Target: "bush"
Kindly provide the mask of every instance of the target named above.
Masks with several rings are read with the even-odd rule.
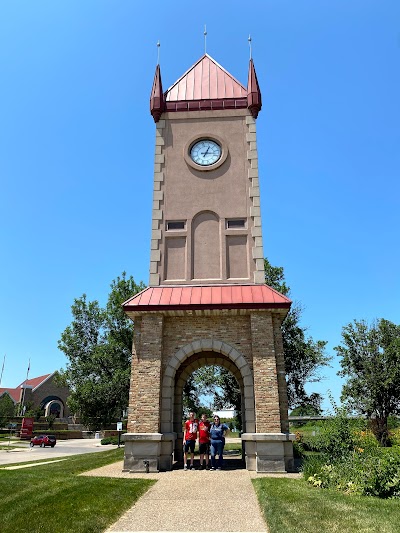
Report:
[[[303,465],[303,474],[305,479],[315,487],[334,489],[349,494],[356,494],[366,496],[373,496],[381,498],[400,498],[400,449],[396,448],[389,449],[373,448],[366,450],[360,448],[338,460],[327,463],[322,456],[316,457],[308,457]]]
[[[114,445],[118,445],[118,437],[116,436],[111,436],[102,439],[101,442],[102,445],[106,445],[110,444]],[[121,441],[120,444],[122,445],[125,443]]]
[[[303,440],[303,445],[306,450],[318,451],[326,455],[327,460],[332,461],[346,455],[354,449],[356,442],[352,426],[352,422],[348,417],[345,409],[337,409],[336,416],[326,421],[316,434]]]

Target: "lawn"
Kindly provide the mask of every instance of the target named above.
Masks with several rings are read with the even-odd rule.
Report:
[[[384,500],[372,497],[348,495],[326,489],[316,489],[301,479],[262,478],[253,480],[254,487],[256,491],[262,511],[271,533],[286,533],[290,531],[297,533],[308,533],[313,530],[322,533],[334,532],[347,533],[398,533],[400,521],[400,506],[398,500]]]
[[[91,470],[123,459],[124,449],[115,449],[110,451],[99,453],[76,455],[57,463],[14,470],[6,470],[0,466],[0,533],[71,533],[98,533],[105,530],[110,525],[142,495],[155,481],[148,480],[78,476],[82,472]]]

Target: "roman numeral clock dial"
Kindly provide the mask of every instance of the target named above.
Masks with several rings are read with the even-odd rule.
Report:
[[[190,150],[190,156],[193,161],[197,164],[203,166],[209,166],[214,164],[220,159],[221,155],[221,149],[220,145],[216,142],[212,140],[203,139],[194,143]]]

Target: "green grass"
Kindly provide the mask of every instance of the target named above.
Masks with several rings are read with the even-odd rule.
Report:
[[[115,522],[124,511],[130,508],[133,504],[155,482],[151,480],[79,476],[78,474],[121,460],[123,456],[123,449],[115,449],[106,452],[78,455],[66,458],[61,462],[10,471],[0,467],[0,533],[40,533],[99,533]]]
[[[303,480],[273,478],[254,479],[253,482],[260,505],[269,528],[270,533],[286,533],[290,531],[297,533],[308,533],[313,530],[322,533],[334,532],[347,533],[398,533],[400,521],[400,506],[398,500],[384,500],[372,497],[350,496],[325,489],[321,490],[310,486]]]

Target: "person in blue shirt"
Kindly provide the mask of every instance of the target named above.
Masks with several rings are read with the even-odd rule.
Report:
[[[215,415],[214,417],[214,421],[210,428],[211,456],[211,470],[221,470],[223,465],[223,450],[225,442],[225,435],[229,429],[226,424],[221,423],[219,416]],[[216,461],[216,455],[218,455],[218,462]]]

